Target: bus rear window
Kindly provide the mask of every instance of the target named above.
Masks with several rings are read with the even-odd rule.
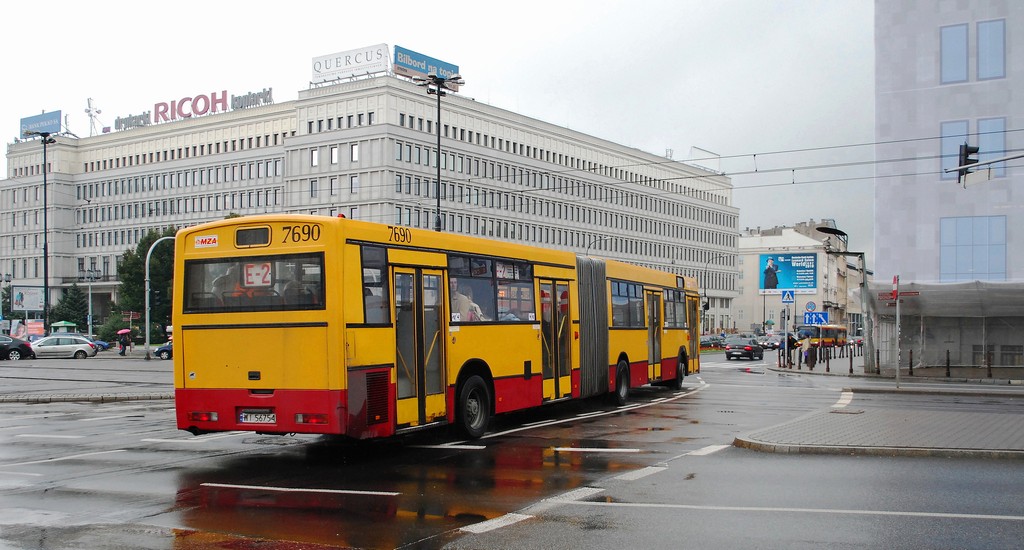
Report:
[[[237,229],[235,239],[236,247],[243,248],[248,247],[267,246],[270,242],[270,227],[256,227],[252,228]]]
[[[186,261],[185,274],[184,313],[195,313],[324,309],[323,266],[323,253],[315,254],[262,256]]]

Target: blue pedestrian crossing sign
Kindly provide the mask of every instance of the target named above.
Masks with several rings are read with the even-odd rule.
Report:
[[[829,319],[828,312],[818,311],[813,311],[809,312],[804,312],[804,325],[823,325],[829,323]]]
[[[793,290],[783,290],[781,294],[781,300],[783,304],[791,304],[795,303],[795,298]]]

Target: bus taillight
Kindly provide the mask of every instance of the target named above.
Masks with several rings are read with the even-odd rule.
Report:
[[[190,421],[195,422],[215,422],[218,420],[218,416],[217,412],[202,412],[192,411],[194,412],[189,412],[188,417]]]
[[[295,422],[298,424],[311,424],[324,425],[328,424],[328,418],[326,414],[314,413],[297,413],[295,416]]]

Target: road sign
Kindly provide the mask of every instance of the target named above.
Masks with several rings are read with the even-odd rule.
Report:
[[[795,300],[794,291],[792,290],[783,290],[781,296],[781,300],[783,304],[794,304]]]
[[[828,312],[813,311],[804,313],[804,324],[809,325],[819,325],[828,324],[829,320]]]

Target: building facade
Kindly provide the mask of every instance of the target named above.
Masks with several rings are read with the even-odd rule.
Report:
[[[725,176],[450,94],[444,97],[439,128],[436,99],[410,81],[390,74],[333,83],[301,91],[296,101],[267,104],[128,129],[86,138],[60,136],[48,147],[46,167],[39,139],[8,144],[8,175],[0,184],[0,273],[10,273],[15,285],[42,286],[43,169],[47,176],[51,306],[71,284],[84,284],[88,272],[99,274],[92,290],[100,319],[116,296],[119,259],[149,231],[178,228],[235,214],[287,212],[334,216],[433,229],[439,195],[443,230],[528,243],[621,260],[700,278],[704,294],[725,307],[736,294],[736,273],[727,258],[736,255],[738,212],[732,205],[732,184]],[[438,156],[437,131],[441,131],[441,152]]]
[[[1024,118],[1024,103],[1012,99],[1024,85],[1024,41],[1014,40],[1024,36],[1024,4],[1010,0],[955,2],[935,0],[876,1],[876,99],[875,270],[881,278],[899,275],[903,280],[922,282],[999,281],[1024,280],[1024,256],[1009,253],[1024,241],[1024,184],[1019,161],[992,165],[991,181],[966,187],[958,183],[958,175],[944,170],[958,166],[959,146],[965,143],[981,148],[977,158],[982,162],[1011,155],[1024,145],[1019,129]]]

